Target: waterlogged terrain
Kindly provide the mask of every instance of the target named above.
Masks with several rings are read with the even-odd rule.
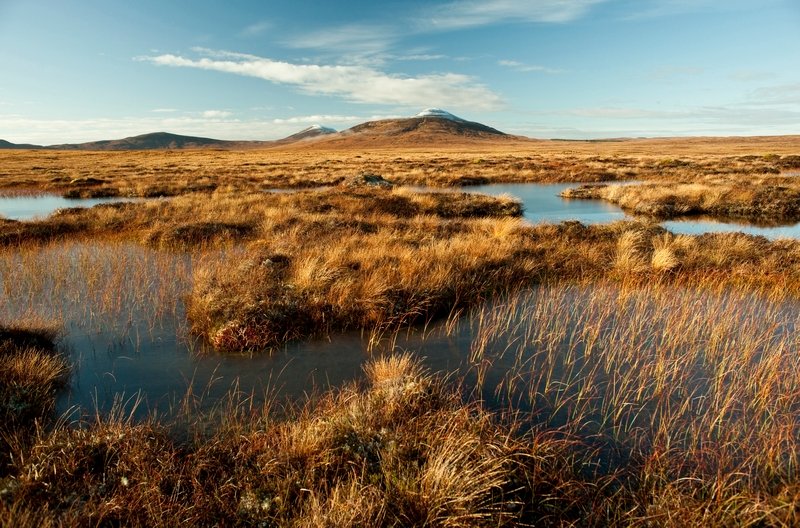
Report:
[[[360,378],[363,364],[371,357],[399,348],[418,351],[423,357],[429,353],[427,364],[436,371],[455,371],[463,367],[465,357],[452,341],[460,336],[443,336],[439,328],[416,329],[376,342],[368,333],[352,332],[333,335],[328,338],[291,343],[271,354],[218,354],[200,338],[190,334],[182,300],[191,288],[191,270],[196,260],[237,258],[224,252],[203,255],[178,252],[163,252],[131,244],[73,243],[6,252],[0,260],[0,286],[6,300],[0,308],[0,320],[33,320],[58,321],[63,328],[58,346],[67,353],[72,369],[67,387],[58,396],[57,413],[73,410],[109,412],[119,401],[138,402],[136,414],[140,419],[152,413],[172,414],[188,403],[205,408],[213,407],[234,388],[261,401],[268,397],[294,400]],[[428,334],[439,336],[425,340]]]
[[[787,300],[778,302],[759,295],[726,291],[637,287],[627,288],[610,284],[578,286],[541,286],[493,300],[465,313],[431,325],[417,326],[382,336],[365,332],[337,333],[324,338],[292,342],[269,354],[219,354],[190,332],[182,301],[191,288],[192,267],[196,261],[237,259],[237,248],[203,253],[163,252],[131,244],[69,243],[5,253],[0,261],[0,284],[7,300],[0,309],[0,320],[58,320],[64,328],[58,345],[67,353],[72,369],[67,387],[58,395],[58,413],[74,410],[109,412],[120,400],[139,401],[137,416],[174,413],[187,405],[210,409],[234,389],[262,401],[266,398],[299,400],[310,394],[360,378],[366,360],[398,351],[411,351],[431,369],[464,377],[481,398],[495,406],[537,411],[536,423],[560,427],[571,421],[559,403],[582,397],[587,382],[607,389],[614,376],[632,372],[634,358],[619,358],[616,351],[628,348],[640,355],[635,361],[645,365],[672,357],[672,375],[684,374],[691,379],[690,393],[704,393],[714,373],[700,356],[685,364],[674,363],[686,353],[708,353],[691,348],[725,338],[714,347],[734,343],[758,364],[766,346],[778,344],[787,352],[797,345],[798,302]],[[608,406],[604,395],[594,392],[592,406]],[[675,313],[672,306],[693,305],[691,313]]]
[[[470,191],[479,192],[495,196],[504,195],[512,196],[521,200],[524,208],[524,218],[533,223],[577,221],[587,224],[605,223],[634,218],[616,205],[599,199],[569,199],[559,196],[564,190],[574,188],[577,184],[548,184],[520,183],[518,184],[496,184],[472,187]],[[696,235],[707,233],[725,233],[738,232],[765,237],[769,239],[790,238],[800,238],[800,223],[757,225],[743,221],[727,221],[716,218],[700,217],[686,217],[678,219],[664,221],[660,224],[673,233]]]
[[[65,198],[60,196],[43,194],[30,196],[0,196],[0,218],[5,218],[13,220],[29,220],[45,217],[60,209],[76,207],[91,207],[98,204],[130,201],[130,198],[109,197],[105,198]]]
[[[565,190],[574,188],[577,184],[563,184],[516,183],[472,186],[466,189],[471,192],[497,196],[508,195],[520,200],[524,208],[524,218],[533,223],[557,223],[565,221],[578,221],[585,224],[606,223],[633,218],[616,205],[599,199],[570,199],[559,196]],[[769,239],[788,238],[800,238],[800,223],[758,225],[739,220],[726,221],[718,218],[704,217],[685,217],[660,223],[675,234],[692,234],[738,232],[765,237]],[[100,204],[130,201],[130,198],[64,198],[52,195],[0,197],[0,217],[16,220],[30,220],[46,217],[57,210],[76,207],[90,207]],[[297,189],[268,189],[272,193],[297,193]],[[422,187],[409,187],[413,190],[431,192],[437,189]],[[315,191],[324,191],[331,187],[316,187]],[[620,185],[634,185],[628,182]],[[439,192],[452,192],[447,189]]]
[[[676,159],[591,156],[561,179],[572,158],[443,156],[405,160],[393,152],[383,160],[299,158],[272,168],[262,157],[211,153],[214,162],[199,188],[196,167],[177,180],[180,165],[157,167],[139,180],[129,178],[138,168],[107,158],[118,170],[97,185],[125,196],[171,195],[171,200],[67,210],[34,222],[2,222],[0,246],[0,525],[63,525],[474,526],[795,526],[799,524],[800,410],[800,242],[730,233],[691,236],[671,233],[656,222],[630,220],[610,200],[564,200],[557,195],[566,186],[491,186],[477,191],[517,195],[525,205],[525,222],[516,201],[460,192],[449,195],[382,184],[378,168],[397,169],[397,184],[449,186],[487,181],[607,181],[663,179],[646,195],[619,186],[642,207],[681,212],[668,179],[704,178],[681,191],[714,214],[745,205],[755,222],[774,211],[794,214],[785,169],[796,170],[797,157],[759,155]],[[267,193],[289,168],[299,168],[287,185],[341,183],[316,191]],[[58,156],[40,177],[42,188],[73,182],[74,174],[55,175]],[[232,160],[251,171],[230,176]],[[786,208],[770,209],[772,195]],[[639,211],[622,199],[624,211]]]

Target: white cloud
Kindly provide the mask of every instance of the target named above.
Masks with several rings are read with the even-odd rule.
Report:
[[[421,27],[428,30],[446,30],[467,28],[505,22],[524,22],[563,23],[572,21],[582,17],[595,5],[608,0],[460,0],[429,9],[419,21]]]
[[[357,116],[325,115],[310,115],[306,116],[297,116],[286,118],[276,118],[272,120],[272,123],[277,124],[313,124],[318,123],[322,124],[327,123],[343,123],[363,121],[365,118]]]
[[[156,113],[173,113],[178,111],[177,109],[171,108],[156,108],[149,111]]]
[[[218,119],[230,117],[233,113],[229,111],[217,110],[207,110],[201,113],[203,118],[210,119]]]
[[[564,70],[550,68],[538,65],[530,65],[514,60],[499,60],[497,64],[522,72],[536,72],[552,74],[564,73]]]
[[[500,108],[504,104],[499,96],[467,75],[452,73],[442,73],[411,76],[384,73],[372,67],[361,65],[331,65],[297,64],[250,55],[227,52],[214,51],[201,58],[195,59],[169,54],[140,58],[156,65],[202,69],[258,78],[279,84],[294,86],[308,94],[334,96],[358,103],[386,104],[419,107],[441,106],[487,110]]]

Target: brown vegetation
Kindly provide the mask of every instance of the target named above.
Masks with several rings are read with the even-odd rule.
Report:
[[[594,182],[624,180],[652,180],[690,183],[705,178],[719,178],[747,182],[754,176],[773,176],[790,183],[781,173],[800,170],[800,137],[779,138],[740,138],[699,141],[690,139],[588,142],[532,141],[523,143],[491,142],[465,146],[456,144],[431,151],[427,143],[415,148],[324,149],[313,144],[285,150],[256,150],[238,151],[216,150],[180,151],[93,152],[0,151],[0,191],[26,189],[69,196],[123,196],[156,197],[217,190],[224,193],[254,191],[276,188],[303,188],[333,184],[360,173],[375,173],[401,185],[449,186],[480,183],[521,182]],[[677,157],[665,158],[665,152]]]
[[[352,328],[382,331],[447,315],[446,332],[470,324],[470,387],[449,383],[424,371],[410,354],[370,362],[364,385],[343,387],[285,408],[256,404],[240,395],[209,415],[186,410],[187,423],[133,422],[123,410],[78,426],[46,421],[66,365],[52,346],[53,333],[10,324],[0,327],[3,468],[0,472],[0,525],[512,526],[516,525],[659,526],[791,526],[799,523],[797,466],[800,369],[795,328],[800,294],[800,242],[736,234],[676,236],[651,223],[525,225],[516,201],[471,195],[421,192],[353,174],[381,174],[394,183],[460,184],[495,181],[651,179],[658,183],[612,191],[644,204],[696,202],[718,215],[731,203],[757,210],[791,202],[796,184],[780,171],[798,170],[796,139],[785,144],[676,141],[675,158],[663,159],[665,141],[549,144],[531,152],[471,151],[369,153],[310,152],[60,153],[6,153],[0,185],[16,189],[145,195],[172,194],[176,198],[64,210],[38,222],[0,222],[0,270],[6,299],[58,299],[66,295],[113,312],[129,294],[150,318],[186,293],[191,326],[222,350],[263,349],[294,339]],[[322,183],[333,187],[289,194],[261,192],[268,187],[301,187]],[[149,287],[125,289],[131,280]]]
[[[0,476],[5,474],[12,449],[27,445],[34,428],[47,418],[54,405],[56,390],[67,372],[67,365],[65,359],[55,351],[54,341],[57,334],[53,327],[35,323],[18,323],[14,325],[0,325]]]
[[[574,199],[603,199],[619,205],[623,209],[634,214],[662,219],[670,219],[683,216],[706,215],[719,218],[742,219],[760,222],[795,222],[800,220],[800,186],[792,180],[771,181],[767,178],[760,178],[746,183],[719,183],[715,184],[701,183],[656,183],[633,185],[586,185],[561,192],[563,197]]]
[[[62,428],[43,434],[16,462],[13,474],[4,481],[4,497],[0,504],[0,522],[7,525],[40,522],[79,525],[173,526],[186,523],[194,525],[345,526],[512,526],[536,510],[557,513],[561,501],[535,505],[530,500],[531,484],[543,491],[555,485],[534,470],[551,465],[537,458],[559,452],[558,442],[533,448],[513,439],[483,409],[464,405],[440,380],[427,374],[407,355],[374,362],[367,367],[368,388],[347,387],[326,395],[294,413],[292,419],[273,419],[269,408],[227,408],[226,424],[209,437],[201,435],[183,447],[170,440],[164,427],[154,423],[134,424],[113,416],[80,429]]]

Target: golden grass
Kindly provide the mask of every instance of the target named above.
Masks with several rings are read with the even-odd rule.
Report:
[[[292,420],[259,421],[264,425],[253,427],[254,416],[244,417],[182,449],[169,442],[162,428],[154,424],[134,425],[116,416],[94,423],[83,429],[60,429],[42,435],[17,464],[10,493],[3,499],[5,523],[13,523],[35,512],[61,523],[167,526],[180,522],[192,524],[254,524],[308,526],[323,524],[334,526],[511,526],[522,517],[520,488],[511,479],[525,459],[525,446],[511,439],[478,408],[464,408],[439,380],[423,372],[415,362],[400,358],[385,365],[375,361],[370,369],[416,390],[391,393],[394,405],[386,407],[387,391],[372,385],[362,389],[349,387],[328,395],[299,411]]]
[[[28,444],[34,429],[49,418],[54,406],[56,390],[65,380],[68,369],[66,361],[55,349],[54,341],[58,335],[54,325],[30,319],[26,321],[18,320],[13,324],[0,324],[0,476],[6,475],[13,449],[24,449]]]
[[[639,179],[692,182],[704,177],[715,178],[723,177],[746,181],[755,175],[785,180],[780,174],[800,170],[800,136],[793,137],[579,142],[548,141],[440,147],[370,149],[366,151],[304,149],[227,151],[211,150],[189,151],[93,152],[0,151],[0,188],[12,193],[24,189],[73,196],[170,196],[195,192],[250,192],[273,188],[298,188],[332,184],[364,172],[378,174],[398,184],[445,186],[498,182],[578,182]]]
[[[797,312],[797,299],[777,303],[756,295],[723,288],[698,291],[657,284],[631,286],[607,283],[582,287],[548,286],[482,309],[476,316],[478,337],[473,341],[472,360],[477,365],[501,365],[500,382],[485,389],[531,409],[533,431],[558,431],[586,442],[585,463],[605,458],[611,461],[608,469],[623,486],[615,495],[605,497],[606,507],[597,510],[599,524],[680,526],[684,523],[714,526],[759,524],[789,526],[797,522],[800,512],[789,497],[796,497],[799,442],[796,414],[799,404],[800,366],[797,355],[798,338],[793,329]]]
[[[561,195],[568,198],[590,198],[607,200],[634,214],[664,219],[693,215],[705,215],[724,218],[745,219],[760,222],[792,222],[800,220],[800,184],[793,179],[769,183],[761,180],[745,182],[729,181],[714,183],[653,183],[637,185],[585,186],[565,191]]]
[[[169,424],[135,423],[121,410],[76,428],[60,422],[43,428],[64,363],[53,352],[50,336],[1,327],[9,343],[0,378],[4,409],[16,410],[18,380],[28,380],[36,402],[25,415],[3,421],[4,470],[0,471],[0,526],[38,525],[497,526],[536,525],[639,526],[790,526],[798,524],[798,423],[800,375],[795,327],[800,286],[800,242],[740,235],[675,236],[650,223],[523,225],[514,201],[347,185],[290,195],[261,193],[263,187],[312,185],[371,171],[401,183],[453,184],[483,178],[493,181],[597,180],[635,178],[680,184],[670,198],[678,209],[686,201],[713,208],[738,202],[760,207],[751,192],[794,193],[791,178],[777,173],[798,168],[796,139],[772,140],[667,141],[535,144],[529,152],[493,149],[372,152],[359,159],[352,152],[6,153],[1,186],[60,192],[185,195],[170,200],[69,210],[40,221],[0,224],[0,277],[4,299],[0,317],[11,322],[32,316],[57,321],[79,306],[99,324],[127,316],[155,321],[166,311],[178,315],[181,296],[188,295],[190,324],[222,349],[262,349],[293,339],[355,327],[379,332],[449,314],[448,330],[470,323],[473,386],[450,385],[425,371],[411,353],[372,361],[365,367],[365,386],[347,386],[282,410],[235,399],[211,416],[187,414],[191,431],[173,435]],[[493,414],[477,398],[486,398],[509,412]],[[663,199],[666,185],[647,185],[654,198]],[[631,190],[608,189],[620,200]],[[467,323],[456,315],[473,309]]]

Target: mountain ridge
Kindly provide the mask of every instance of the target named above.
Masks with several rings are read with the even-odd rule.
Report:
[[[391,145],[404,146],[423,144],[470,142],[490,140],[528,139],[510,135],[484,124],[466,120],[439,108],[429,108],[411,117],[367,121],[340,132],[317,123],[282,139],[262,141],[256,140],[224,140],[198,136],[183,135],[166,132],[156,132],[116,139],[77,143],[68,143],[45,146],[26,144],[16,144],[0,139],[0,149],[25,149],[103,151],[160,150],[204,149],[209,148],[234,149],[261,148],[296,146],[303,148],[312,146],[359,147]]]

